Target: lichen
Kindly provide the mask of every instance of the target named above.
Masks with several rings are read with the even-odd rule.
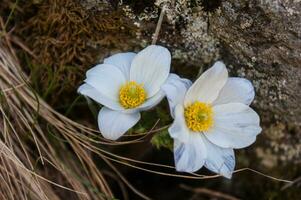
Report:
[[[256,97],[252,106],[260,113],[263,132],[259,138],[264,147],[261,152],[261,158],[274,156],[277,163],[297,163],[301,161],[300,151],[300,147],[296,142],[301,140],[300,131],[301,123],[300,92],[296,92],[300,86],[300,78],[301,74],[300,67],[300,47],[300,26],[296,25],[300,22],[295,11],[300,7],[300,3],[290,1],[283,1],[281,5],[270,4],[272,1],[261,1],[257,2],[232,0],[222,3],[216,14],[212,15],[211,26],[211,30],[215,38],[219,40],[222,46],[224,57],[227,63],[231,63],[230,68],[230,74],[245,77],[252,81],[256,91]],[[273,1],[274,3],[279,3],[279,1]],[[293,11],[288,10],[290,7]],[[265,152],[267,156],[263,156]]]
[[[122,8],[126,16],[134,21],[134,25],[137,27],[136,38],[141,41],[145,45],[154,32],[154,27],[150,26],[151,30],[145,27],[157,20],[160,10],[164,8],[165,12],[165,21],[162,26],[162,30],[158,42],[168,45],[171,49],[173,53],[173,57],[184,62],[188,62],[193,65],[200,67],[201,65],[210,63],[219,58],[219,52],[218,41],[209,33],[208,26],[208,20],[209,14],[204,11],[200,1],[193,1],[187,0],[175,1],[157,0],[152,7],[147,7],[137,15],[131,6],[124,4]]]

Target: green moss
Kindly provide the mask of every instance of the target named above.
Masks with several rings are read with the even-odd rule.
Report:
[[[135,33],[136,28],[130,21],[125,19],[121,10],[107,11],[93,11],[85,9],[79,1],[67,0],[62,1],[58,0],[45,0],[38,3],[20,1],[19,6],[23,8],[22,12],[18,12],[14,13],[16,20],[12,20],[12,25],[16,26],[16,31],[33,53],[29,54],[26,52],[20,52],[22,60],[26,60],[28,68],[34,87],[43,98],[52,105],[57,106],[61,106],[63,100],[65,104],[73,101],[76,96],[76,89],[84,79],[86,70],[108,55],[113,49],[128,50],[130,46],[136,45],[131,42],[123,42],[129,40]]]
[[[173,151],[173,140],[170,136],[167,130],[165,130],[163,131],[158,133],[154,135],[151,141],[152,145],[153,145],[157,148],[159,149],[163,147],[164,148],[166,148],[172,151]]]

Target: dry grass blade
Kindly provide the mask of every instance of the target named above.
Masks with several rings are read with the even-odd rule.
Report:
[[[109,166],[114,167],[103,155],[103,150],[94,147],[100,144],[113,145],[128,144],[142,141],[148,134],[144,134],[139,138],[134,141],[129,141],[112,143],[112,142],[99,137],[98,132],[75,122],[57,112],[35,93],[29,85],[27,76],[23,72],[19,64],[11,43],[15,42],[10,35],[5,34],[0,43],[0,83],[1,95],[3,103],[1,107],[3,123],[3,140],[10,146],[13,152],[12,143],[13,140],[20,148],[18,156],[22,158],[22,162],[32,170],[34,170],[34,162],[41,162],[42,168],[46,168],[43,161],[47,160],[46,165],[50,163],[52,167],[59,172],[57,179],[63,179],[63,184],[68,186],[59,185],[36,174],[40,178],[48,183],[43,183],[44,187],[51,188],[52,185],[74,192],[78,199],[101,199],[114,198],[110,188],[101,172],[93,161],[91,152],[95,150],[100,157],[104,159]],[[144,199],[149,199],[137,190],[118,172],[118,174],[128,187]],[[49,131],[64,139],[53,144],[49,139]],[[26,133],[30,134],[29,139],[33,147],[28,147],[28,144],[23,144],[24,137],[29,137]],[[58,148],[64,149],[72,147],[71,150],[64,151],[65,155],[58,153]],[[45,131],[45,127],[41,127],[41,121],[50,129]],[[49,191],[45,196],[50,196],[56,193]],[[37,151],[39,156],[35,157]],[[19,125],[15,128],[15,124]],[[84,193],[88,195],[81,195]],[[70,156],[71,158],[65,159]],[[92,139],[97,138],[98,140]]]
[[[56,113],[52,113],[50,107],[44,102],[32,91],[27,82],[28,79],[21,69],[11,46],[9,35],[5,35],[1,38],[0,45],[0,76],[1,104],[0,108],[1,114],[1,143],[6,153],[10,152],[10,162],[7,161],[7,157],[3,157],[4,153],[2,152],[1,172],[6,172],[1,177],[3,181],[9,177],[17,182],[6,181],[6,188],[7,193],[0,195],[13,199],[17,199],[12,195],[16,195],[21,199],[32,199],[35,195],[43,195],[43,198],[39,196],[36,199],[60,199],[53,190],[53,186],[63,188],[64,191],[59,193],[66,193],[68,189],[77,199],[105,199],[113,196],[110,189],[101,173],[97,168],[87,150],[77,145],[74,137],[70,137],[66,134],[63,135],[72,147],[75,154],[72,153],[63,155],[59,154],[57,148],[67,148],[63,142],[55,141],[55,144],[49,140],[49,134],[45,128],[40,126],[41,120],[52,128],[52,131],[58,133],[65,133],[67,129],[69,134],[79,131],[70,126],[65,126],[64,122],[57,119]],[[47,179],[46,173],[48,168],[58,172],[56,179],[63,180],[59,183],[55,183]],[[11,168],[12,161],[17,159],[22,168],[30,171]],[[83,165],[89,167],[89,170],[81,171],[78,166],[79,161]],[[87,185],[83,182],[86,178],[91,185]],[[24,176],[29,175],[30,179],[27,177],[20,179],[20,174]],[[36,172],[41,171],[41,175],[33,173],[28,172]],[[36,191],[29,192],[28,188],[32,188]],[[70,156],[70,159],[64,159],[65,156]],[[100,190],[95,192],[95,187]],[[46,158],[49,162],[45,164]],[[51,167],[48,166],[51,161]]]
[[[12,152],[10,148],[5,145],[1,140],[0,142],[0,159],[1,157],[0,164],[1,168],[0,169],[0,174],[2,179],[1,190],[0,189],[1,196],[6,197],[2,199],[20,199],[20,197],[26,198],[25,194],[28,193],[32,194],[31,198],[36,199],[47,200],[49,199],[45,193],[43,188],[37,180],[35,176],[28,172],[23,164],[16,155]]]

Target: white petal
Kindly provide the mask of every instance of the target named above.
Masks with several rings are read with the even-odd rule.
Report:
[[[224,86],[226,82],[228,77],[228,73],[226,68],[224,64],[223,63],[218,61],[209,69],[203,73],[189,89],[185,97],[184,103],[186,107],[187,106],[188,106],[196,101],[199,101],[207,103],[212,103],[218,96],[220,91]]]
[[[100,92],[93,87],[86,83],[83,83],[78,89],[78,93],[79,93],[86,96],[103,105],[111,109],[116,110],[124,110],[123,106],[122,108],[118,101],[110,99],[105,96]]]
[[[120,88],[126,81],[125,77],[120,70],[116,67],[112,65],[104,64],[100,64],[102,65],[98,65],[87,71],[87,77],[85,81],[87,83],[106,96],[106,97],[116,101],[118,100],[119,90]]]
[[[166,48],[159,46],[155,45],[151,45],[146,48],[137,54],[135,58],[133,59],[130,71],[130,79],[144,85],[147,93],[148,97],[155,95],[160,89],[161,85],[165,82],[169,74],[170,69],[171,57],[170,52]]]
[[[191,85],[192,84],[190,80],[181,78],[178,75],[174,74],[170,74],[166,82],[166,83],[163,84],[161,88],[164,92],[167,98],[169,105],[171,115],[174,119],[174,111],[175,107],[177,104],[181,104],[183,105],[184,98],[187,91],[187,90]]]
[[[140,117],[141,117],[139,112],[130,114],[123,113],[118,111],[111,110],[105,107],[103,107],[100,111],[98,117],[98,123],[101,134],[107,139],[116,140],[124,134],[139,121]]]
[[[200,169],[204,165],[207,154],[207,151],[204,144],[200,134],[198,133],[193,133],[187,128],[184,117],[184,113],[183,106],[179,104],[175,109],[175,119],[173,123],[168,130],[170,135],[174,140],[174,156],[176,168],[177,171],[190,172],[194,172]]]
[[[175,117],[174,121],[168,130],[171,137],[180,141],[185,143],[188,142],[190,130],[187,128],[184,116],[184,109],[182,105],[178,104],[175,108],[174,115],[175,113]]]
[[[226,148],[243,148],[252,144],[256,140],[256,136],[261,132],[260,124],[260,120],[258,114],[252,109],[246,105],[239,103],[232,103],[228,104],[217,105],[213,107],[214,115],[214,125],[209,131],[205,132],[205,136],[213,143],[221,147]]]
[[[197,171],[204,165],[207,154],[207,151],[204,143],[200,135],[194,136],[191,135],[188,142],[184,143],[176,139],[174,141],[174,157],[176,169],[177,171],[186,172],[193,172]],[[190,133],[193,134],[195,133]]]
[[[214,101],[213,105],[232,103],[242,103],[248,105],[250,105],[253,100],[255,95],[254,88],[252,84],[249,80],[242,78],[238,78],[234,77],[236,78],[229,78],[226,83],[225,85],[220,92],[218,98]]]
[[[127,52],[125,53],[118,53],[109,57],[105,59],[104,58],[104,63],[107,64],[113,65],[119,68],[121,72],[125,75],[126,79],[129,80],[130,72],[131,63],[133,59],[136,55],[136,53],[131,52]]]
[[[137,108],[140,110],[148,110],[152,108],[158,104],[163,99],[165,95],[163,92],[164,91],[159,91],[159,92],[150,98],[145,101],[147,102],[145,102],[140,106]]]
[[[203,135],[202,134],[203,141],[206,147],[207,151],[207,158],[206,158],[204,166],[208,169],[214,172],[222,175],[227,178],[231,178],[235,165],[235,157],[234,152],[232,148],[222,148],[212,143]]]

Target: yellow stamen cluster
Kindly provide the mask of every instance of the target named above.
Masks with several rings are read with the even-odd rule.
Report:
[[[204,102],[199,102],[197,101],[185,108],[184,114],[187,127],[193,131],[198,132],[202,131],[206,131],[210,129],[213,125],[213,112],[212,107],[210,104],[202,103]]]
[[[142,85],[139,84],[133,81],[129,81],[131,82],[128,82],[121,87],[119,91],[119,99],[120,103],[125,109],[134,108],[140,105],[145,102],[146,98],[146,93]]]

